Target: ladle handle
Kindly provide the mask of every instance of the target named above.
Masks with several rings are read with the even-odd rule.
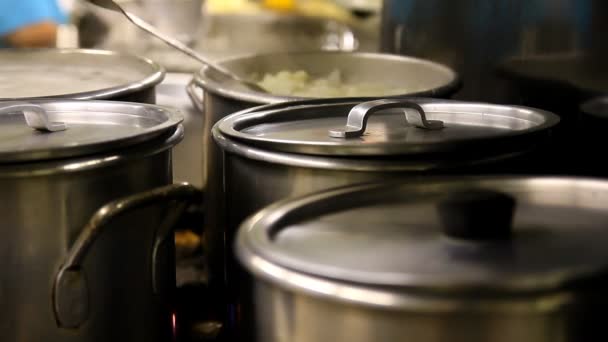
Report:
[[[63,122],[51,121],[47,112],[43,107],[35,104],[20,102],[2,102],[0,105],[0,115],[19,112],[23,113],[27,125],[31,128],[42,131],[52,132],[66,130],[68,126]]]
[[[202,55],[192,49],[185,44],[163,33],[152,25],[135,15],[119,7],[123,13],[130,21],[141,29],[153,35],[162,40],[169,45],[181,51],[202,63],[208,67],[216,70],[226,75],[236,78],[235,75],[226,69],[212,62]]]
[[[346,126],[338,129],[333,129],[329,131],[329,136],[336,138],[349,138],[358,137],[364,134],[369,117],[374,113],[386,109],[402,108],[403,109],[414,109],[418,115],[412,115],[406,111],[405,114],[407,121],[417,127],[430,130],[438,130],[444,128],[443,122],[438,120],[427,120],[424,109],[418,104],[412,101],[396,99],[381,99],[362,103],[352,108],[348,115]]]

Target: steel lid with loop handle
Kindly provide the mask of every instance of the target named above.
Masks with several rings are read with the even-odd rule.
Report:
[[[132,103],[102,101],[45,100],[26,102],[0,102],[0,163],[10,163],[82,156],[106,152],[145,142],[167,133],[172,133],[183,120],[182,116],[175,110],[158,106]]]
[[[407,305],[400,297],[421,290],[437,294],[475,294],[474,298],[489,294],[527,294],[576,288],[606,276],[608,267],[608,182],[590,179],[510,177],[467,177],[461,178],[431,178],[426,181],[359,185],[324,192],[275,204],[250,217],[240,228],[236,245],[238,257],[251,272],[285,286],[332,297],[365,302],[371,305],[382,305],[381,299],[387,299],[383,305]],[[355,296],[362,288],[392,292],[391,301],[382,296]]]
[[[217,124],[220,133],[229,138],[254,146],[274,151],[325,156],[379,156],[418,155],[490,149],[499,145],[501,149],[520,142],[534,143],[536,138],[546,135],[560,120],[555,114],[533,108],[442,100],[420,99],[384,99],[361,102],[356,99],[346,99],[342,101],[301,101],[264,107],[227,117]]]

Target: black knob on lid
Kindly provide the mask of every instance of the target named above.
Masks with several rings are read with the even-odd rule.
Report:
[[[450,237],[472,240],[496,240],[507,239],[511,236],[513,215],[516,202],[514,198],[507,194],[493,190],[485,189],[472,189],[465,191],[459,191],[451,193],[442,201],[438,204],[438,210],[443,232]]]

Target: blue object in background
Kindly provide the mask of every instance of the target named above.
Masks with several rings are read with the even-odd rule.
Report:
[[[58,24],[62,24],[67,22],[67,16],[62,10],[56,0],[0,0],[0,37],[15,31],[22,27],[33,24],[45,21],[52,21]]]

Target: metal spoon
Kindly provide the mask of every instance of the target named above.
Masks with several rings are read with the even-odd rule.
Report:
[[[223,67],[212,62],[186,45],[175,39],[161,32],[156,28],[139,17],[127,11],[114,1],[112,0],[87,0],[90,2],[98,6],[121,13],[130,21],[138,27],[184,53],[197,60],[208,67],[214,70],[219,74],[244,86],[250,90],[267,93],[265,89],[254,83],[244,79],[236,75],[232,72]]]

